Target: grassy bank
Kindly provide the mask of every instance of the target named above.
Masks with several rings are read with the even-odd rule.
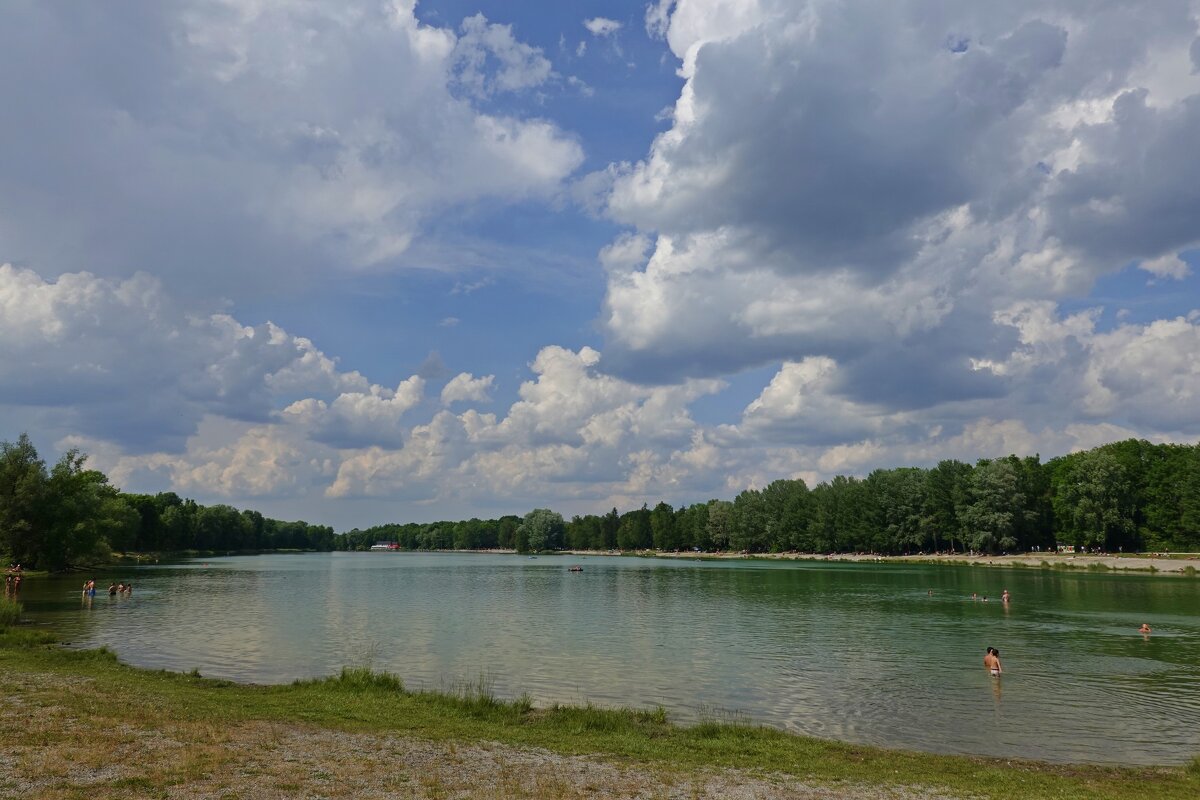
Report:
[[[684,727],[672,725],[661,711],[607,710],[589,707],[534,708],[526,698],[504,703],[477,688],[457,694],[407,693],[397,678],[352,668],[333,678],[281,686],[241,685],[189,675],[142,670],[120,664],[109,651],[74,651],[57,646],[51,635],[12,627],[0,635],[0,738],[10,766],[0,788],[18,789],[26,770],[62,776],[61,783],[38,789],[44,797],[69,797],[113,793],[154,796],[173,785],[238,770],[239,750],[220,744],[249,730],[296,731],[332,731],[435,743],[443,754],[489,742],[526,752],[536,747],[564,757],[586,754],[624,770],[648,770],[666,778],[712,772],[800,779],[808,785],[851,787],[918,787],[920,794],[993,798],[1108,798],[1153,797],[1166,800],[1200,797],[1200,762],[1185,768],[1116,768],[1063,766],[883,750],[796,736],[764,728],[713,723]],[[78,773],[79,741],[88,730],[101,737],[118,735],[126,748],[141,741],[147,749],[163,737],[179,743],[180,751],[160,764],[134,747],[124,756],[122,771],[78,789],[71,776]],[[447,796],[424,790],[407,796]],[[575,797],[564,789],[544,796]],[[297,794],[319,790],[298,784]],[[32,736],[37,746],[23,751]]]

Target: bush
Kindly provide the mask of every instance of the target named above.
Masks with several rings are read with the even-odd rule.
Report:
[[[0,598],[0,630],[17,624],[23,612],[23,607],[21,603],[9,598]]]

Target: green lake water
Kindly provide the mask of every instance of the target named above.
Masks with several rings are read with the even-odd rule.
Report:
[[[661,704],[676,721],[737,718],[814,736],[900,748],[1075,762],[1177,764],[1200,754],[1200,580],[1102,573],[868,563],[728,561],[466,554],[335,553],[218,558],[181,564],[95,572],[99,592],[91,603],[80,598],[81,577],[27,581],[23,594],[28,616],[78,647],[109,646],[127,663],[244,681],[275,682],[332,674],[345,665],[369,665],[399,674],[409,688],[450,689],[482,680],[502,697],[528,692],[540,706],[558,702],[646,707]],[[995,680],[981,666],[988,645],[999,648],[1006,673]],[[116,580],[133,580],[133,596],[110,598],[104,588]],[[1155,628],[1149,637],[1136,632],[1143,620]],[[1008,607],[998,601],[1004,587],[1014,596]]]

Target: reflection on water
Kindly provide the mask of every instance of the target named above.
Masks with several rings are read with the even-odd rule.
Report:
[[[483,679],[504,697],[527,691],[538,703],[590,701],[610,705],[665,705],[675,719],[736,715],[801,733],[886,746],[1067,761],[1182,764],[1200,750],[1200,584],[1197,580],[922,565],[680,561],[608,557],[528,559],[498,555],[377,553],[238,557],[96,575],[97,583],[134,579],[138,594],[80,601],[77,579],[28,582],[23,599],[32,617],[50,623],[76,646],[107,645],[129,663],[247,681],[278,682],[333,673],[345,665],[367,663],[397,673],[413,688],[443,688]],[[1004,676],[994,680],[981,666],[989,644],[1003,651]],[[1012,603],[999,602],[1004,587],[1012,592]],[[571,563],[583,563],[584,572],[567,572]],[[1137,633],[1148,619],[1154,635]]]

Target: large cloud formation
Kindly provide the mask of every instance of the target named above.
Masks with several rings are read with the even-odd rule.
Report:
[[[0,26],[0,94],[26,122],[0,130],[0,243],[13,265],[0,266],[0,406],[7,417],[89,450],[124,485],[166,484],[205,498],[316,498],[332,507],[383,497],[410,516],[456,516],[550,504],[564,511],[699,500],[794,475],[810,480],[882,466],[1004,454],[1055,454],[1123,437],[1190,439],[1200,436],[1200,309],[1128,317],[1086,299],[1099,278],[1138,265],[1146,281],[1188,286],[1200,240],[1200,163],[1191,155],[1200,125],[1200,44],[1196,1],[966,4],[905,0],[871,6],[835,0],[662,0],[647,9],[646,25],[675,55],[684,83],[669,124],[638,163],[617,164],[578,181],[579,195],[624,229],[599,256],[608,281],[600,319],[604,346],[559,346],[549,334],[511,399],[511,370],[375,379],[343,368],[296,329],[242,323],[213,299],[188,293],[190,275],[236,271],[268,250],[275,275],[326,260],[358,268],[393,264],[438,212],[489,197],[501,203],[556,196],[582,160],[581,144],[550,121],[494,112],[496,95],[542,88],[558,79],[544,54],[479,15],[450,30],[418,23],[411,3],[227,2],[129,5],[112,14],[25,1],[14,6],[24,26]],[[126,271],[170,249],[179,254],[153,276]],[[730,411],[730,384],[745,398]]]
[[[870,10],[849,2],[662,0],[646,17],[679,59],[686,83],[674,110],[672,127],[657,138],[644,161],[610,170],[607,215],[636,229],[646,257],[612,263],[604,318],[610,362],[632,376],[718,374],[783,359],[830,355],[851,371],[846,388],[863,399],[905,394],[901,378],[926,381],[932,390],[910,402],[995,395],[1003,388],[969,370],[969,357],[993,357],[1012,340],[992,323],[992,314],[1018,301],[1085,295],[1096,277],[1137,261],[1166,279],[1186,274],[1176,254],[1200,243],[1200,165],[1190,154],[1200,123],[1200,79],[1189,55],[1196,39],[1196,3],[1182,0],[1145,4],[1045,2],[947,5],[933,0],[900,0]],[[879,367],[903,363],[895,375]]]
[[[474,100],[537,87],[553,77],[541,52],[514,39],[511,29],[474,15],[458,31],[421,24],[414,14],[415,0],[228,0],[100,5],[18,0],[0,12],[0,92],[8,121],[0,129],[0,236],[7,258],[57,274],[83,268],[102,274],[123,274],[131,268],[173,273],[176,283],[246,287],[332,265],[353,268],[389,265],[407,250],[432,214],[489,197],[507,202],[552,194],[582,160],[581,146],[548,121],[485,111]]]

